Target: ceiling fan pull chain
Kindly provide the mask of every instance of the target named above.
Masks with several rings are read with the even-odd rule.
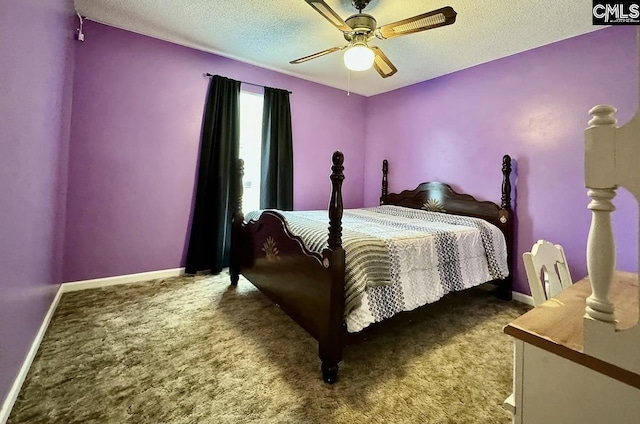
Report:
[[[351,70],[347,69],[348,71],[348,85],[347,96],[350,96],[350,84],[351,74]]]

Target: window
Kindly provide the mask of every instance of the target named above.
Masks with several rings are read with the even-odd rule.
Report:
[[[241,90],[240,95],[240,150],[239,157],[244,160],[244,171],[243,184],[244,190],[242,199],[243,205],[242,210],[246,212],[260,209],[261,154],[262,121],[263,109],[263,95],[245,90]]]

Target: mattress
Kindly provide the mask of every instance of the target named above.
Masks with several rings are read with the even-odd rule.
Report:
[[[344,210],[342,222],[346,263],[345,278],[345,320],[348,332],[356,332],[399,312],[412,310],[420,306],[437,301],[449,292],[462,290],[493,280],[508,277],[506,242],[502,232],[495,226],[481,219],[386,205],[377,207]],[[293,234],[300,236],[309,250],[320,251],[326,247],[328,235],[328,222],[327,211],[302,211],[288,212],[278,211],[286,218],[289,229]],[[261,211],[247,213],[245,219],[257,219]]]

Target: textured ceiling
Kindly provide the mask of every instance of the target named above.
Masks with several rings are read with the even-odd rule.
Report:
[[[348,73],[342,62],[342,52],[337,52],[297,65],[290,65],[289,61],[332,47],[346,44],[342,34],[303,0],[75,0],[75,6],[79,13],[95,21],[235,59],[341,89],[347,90]],[[452,25],[387,40],[373,40],[370,44],[379,46],[398,69],[397,74],[383,80],[374,69],[351,73],[351,92],[369,96],[385,92],[601,28],[591,25],[591,0],[373,0],[363,12],[373,15],[381,25],[450,5],[458,12],[456,23]],[[357,12],[349,0],[324,0],[344,19]]]

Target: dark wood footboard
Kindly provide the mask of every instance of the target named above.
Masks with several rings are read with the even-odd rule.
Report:
[[[232,238],[230,271],[232,284],[236,284],[240,273],[278,305],[319,342],[319,355],[322,362],[323,379],[331,384],[337,380],[338,365],[342,358],[344,323],[345,254],[341,244],[341,221],[343,210],[341,190],[343,178],[343,156],[341,152],[334,152],[331,179],[333,188],[329,209],[328,247],[319,253],[308,250],[300,238],[292,234],[287,227],[285,217],[274,211],[264,211],[256,221],[245,222],[240,207],[234,215]]]

